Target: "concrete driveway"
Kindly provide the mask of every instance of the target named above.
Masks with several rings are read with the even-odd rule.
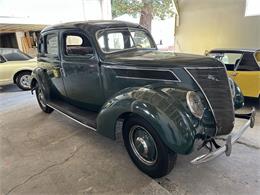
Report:
[[[103,137],[85,128],[56,112],[49,115],[42,112],[38,106],[35,98],[28,91],[24,92],[12,85],[0,89],[0,134],[1,138],[0,147],[0,184],[1,194],[90,194],[94,193],[101,194],[214,194],[260,194],[260,119],[259,102],[251,99],[247,103],[251,106],[258,106],[256,126],[245,133],[238,143],[234,145],[231,157],[223,156],[209,163],[195,166],[188,162],[199,153],[188,156],[179,156],[174,170],[165,177],[154,180],[140,172],[130,160],[121,140],[113,141]],[[242,120],[237,120],[239,126]]]

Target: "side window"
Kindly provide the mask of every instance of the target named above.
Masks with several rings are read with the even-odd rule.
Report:
[[[43,37],[40,37],[40,38],[38,42],[38,53],[40,54],[44,54],[45,52],[44,48]]]
[[[141,31],[132,31],[131,34],[134,40],[136,46],[142,48],[152,48],[151,41],[145,32]]]
[[[93,49],[90,42],[87,37],[86,37],[83,35],[75,33],[67,33],[64,35],[65,47],[65,55],[70,56],[88,56],[91,54],[93,54]]]
[[[260,51],[257,51],[255,54],[256,62],[257,60],[258,65],[260,65]]]
[[[219,55],[217,59],[221,61],[221,62],[225,64],[227,70],[233,71],[235,68],[240,62],[242,55],[241,53],[224,53],[221,55]]]
[[[259,71],[259,64],[258,66],[256,59],[257,61],[255,54],[252,52],[247,52],[249,53],[244,53],[243,57],[240,62],[239,66],[237,68],[238,71]]]
[[[50,34],[46,36],[46,54],[50,54],[56,56],[58,56],[58,38],[57,34]]]

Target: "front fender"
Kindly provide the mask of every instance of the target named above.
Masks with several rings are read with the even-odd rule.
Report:
[[[44,95],[46,98],[48,100],[50,96],[50,85],[51,87],[49,80],[48,81],[48,76],[46,75],[46,71],[43,69],[39,67],[35,68],[32,72],[31,77],[32,75],[31,86],[31,90],[33,91],[35,89],[36,85],[36,83],[42,88]]]
[[[135,114],[143,118],[152,125],[157,132],[160,137],[164,142],[168,148],[175,152],[182,154],[186,154],[192,152],[193,144],[195,139],[196,131],[187,115],[186,109],[181,102],[177,98],[171,97],[164,93],[154,89],[148,88],[142,87],[144,88],[129,88],[122,91],[118,94],[112,98],[104,105],[99,114],[97,120],[97,131],[101,134],[108,137],[115,139],[115,128],[116,122],[120,116],[126,113],[130,113]]]

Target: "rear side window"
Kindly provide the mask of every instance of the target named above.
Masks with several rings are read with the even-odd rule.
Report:
[[[58,38],[57,34],[50,34],[46,36],[46,54],[50,54],[53,55],[58,56]]]
[[[248,53],[244,53],[243,57],[240,62],[239,66],[237,68],[238,71],[258,71],[260,70],[259,66],[256,61],[255,53],[251,52],[246,52]]]
[[[80,34],[74,33],[67,33],[64,35],[65,45],[65,55],[70,56],[88,56],[91,54],[93,54],[93,49],[91,44],[89,40],[86,36]]]

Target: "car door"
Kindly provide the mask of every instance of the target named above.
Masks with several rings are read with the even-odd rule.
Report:
[[[61,63],[63,68],[63,79],[68,100],[73,104],[91,110],[97,110],[103,105],[104,101],[104,97],[101,83],[99,62],[96,55],[93,47],[91,41],[83,31],[75,30],[65,30],[61,32],[62,52],[62,59]]]
[[[0,55],[0,84],[8,84],[12,78],[12,71],[10,67],[9,69],[8,63],[2,55]]]
[[[233,79],[234,79],[241,89],[244,96],[254,97],[258,97],[260,92],[260,68],[256,60],[255,53],[251,52],[247,52],[243,54],[243,56],[240,61],[236,67],[234,72],[232,75]]]
[[[64,87],[62,71],[59,47],[60,49],[59,38],[59,32],[57,31],[48,31],[47,33],[43,34],[40,40],[38,48],[38,60],[37,65],[42,69],[44,73],[41,75],[42,82],[46,89],[49,89],[52,96],[51,98],[65,97],[66,95],[65,89]]]

